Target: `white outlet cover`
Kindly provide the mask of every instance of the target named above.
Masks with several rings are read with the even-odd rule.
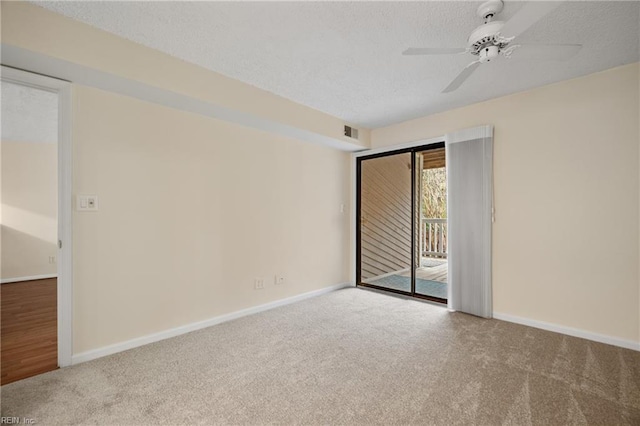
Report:
[[[76,201],[76,211],[98,211],[98,199],[97,195],[78,195]]]

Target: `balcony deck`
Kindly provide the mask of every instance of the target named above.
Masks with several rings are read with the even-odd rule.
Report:
[[[447,218],[430,218],[422,217],[420,222],[419,235],[421,257],[420,266],[416,269],[415,294],[438,299],[447,299],[448,295],[447,276],[448,267],[447,262],[448,240],[447,235]],[[398,247],[403,240],[399,239],[395,245],[391,244],[377,254],[370,250],[362,256],[368,263],[362,267],[362,283],[384,288],[402,291],[407,293],[411,293],[411,271],[407,264],[407,249],[403,253]],[[365,234],[365,248],[380,247],[385,245]],[[404,261],[397,261],[404,258]]]
[[[416,278],[420,279],[440,282],[447,283],[447,272],[448,266],[446,260],[440,265],[432,267],[421,267],[416,269]],[[406,276],[411,277],[411,271],[406,271],[399,274],[402,276]]]
[[[447,273],[448,265],[445,259],[422,258],[421,267],[416,270],[416,293],[420,295],[438,298],[439,299],[446,299],[448,290],[447,285]],[[411,271],[408,269],[403,269],[379,276],[364,280],[365,283],[375,285],[380,287],[409,292],[411,291]]]

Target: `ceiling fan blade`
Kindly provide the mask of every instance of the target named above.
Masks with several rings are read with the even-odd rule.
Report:
[[[442,93],[446,93],[451,92],[455,90],[477,69],[480,64],[480,61],[475,61],[470,64],[466,67],[462,71],[443,91]]]
[[[520,45],[515,45],[511,58],[524,59],[555,60],[561,61],[563,60],[567,60],[576,55],[581,49],[583,45],[577,44],[549,45],[529,45],[524,44]]]
[[[467,48],[409,48],[401,53],[404,55],[435,55],[456,54],[463,53],[467,52]]]
[[[530,1],[523,6],[510,20],[506,22],[500,31],[500,34],[505,37],[510,37],[517,36],[529,29],[532,25],[557,8],[563,1]]]

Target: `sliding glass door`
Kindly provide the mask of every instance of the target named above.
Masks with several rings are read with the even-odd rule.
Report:
[[[444,143],[357,158],[357,285],[423,298],[446,303],[447,292],[446,275],[446,181],[444,177]]]
[[[415,295],[446,301],[448,292],[447,284],[448,266],[448,230],[447,207],[447,187],[445,157],[445,147],[440,147],[413,153],[416,157],[416,223],[418,227],[416,231],[417,243],[416,248],[417,252],[415,268]]]
[[[412,263],[412,152],[406,152],[397,154],[364,159],[360,163],[359,171],[360,177],[360,201],[359,205],[360,231],[360,283],[408,293],[412,291],[411,267]]]

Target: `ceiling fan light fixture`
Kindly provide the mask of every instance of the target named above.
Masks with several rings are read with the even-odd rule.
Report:
[[[482,64],[483,63],[489,62],[494,59],[497,58],[500,52],[500,48],[498,46],[492,45],[491,46],[487,46],[480,51],[479,54],[479,60]]]

